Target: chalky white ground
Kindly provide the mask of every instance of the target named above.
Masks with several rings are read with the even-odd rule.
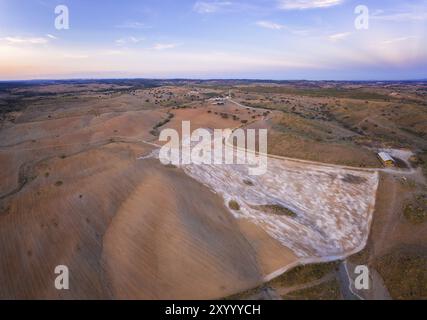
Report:
[[[182,165],[184,172],[222,196],[227,207],[230,200],[235,200],[240,204],[240,211],[230,210],[236,219],[247,219],[263,228],[268,234],[293,251],[301,259],[343,257],[362,249],[366,243],[369,233],[378,185],[378,172],[370,170],[363,170],[317,164],[311,164],[297,161],[268,157],[267,173],[257,176],[249,175],[248,165],[224,164]],[[281,205],[296,213],[295,217],[272,214],[256,209],[261,205]],[[236,150],[237,157],[244,158],[244,152]],[[246,184],[244,180],[251,180],[252,186]],[[225,148],[232,148],[228,143]]]

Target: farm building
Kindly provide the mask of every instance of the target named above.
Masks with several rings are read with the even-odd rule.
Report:
[[[220,97],[216,97],[218,98],[213,98],[209,100],[214,102],[211,103],[214,105],[225,105],[225,100],[227,99]]]
[[[378,157],[383,165],[387,167],[391,167],[395,165],[395,161],[393,159],[388,153],[384,152],[379,152],[378,155]]]

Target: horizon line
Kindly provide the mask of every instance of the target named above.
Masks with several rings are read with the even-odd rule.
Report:
[[[203,78],[169,77],[162,78],[150,77],[98,77],[79,77],[77,78],[32,78],[24,79],[4,80],[0,79],[0,83],[22,82],[53,81],[89,81],[112,80],[142,80],[165,81],[250,81],[273,82],[296,82],[300,81],[313,82],[416,82],[418,81],[423,82],[427,81],[427,78],[403,79],[365,79],[361,80],[351,79],[342,80],[332,79],[293,79],[250,78]]]

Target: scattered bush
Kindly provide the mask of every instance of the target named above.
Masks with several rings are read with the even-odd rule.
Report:
[[[427,196],[424,194],[416,196],[412,203],[409,203],[405,205],[404,210],[404,215],[406,219],[410,222],[414,224],[419,224],[425,222],[427,217]]]
[[[298,215],[297,214],[289,209],[277,204],[272,204],[274,205],[261,205],[257,207],[257,208],[266,212],[269,213],[281,216],[295,217]]]
[[[242,181],[244,182],[243,183],[249,186],[253,186],[255,184],[250,180],[246,179]]]
[[[240,205],[236,202],[238,201],[232,200],[230,200],[229,203],[229,208],[233,210],[238,211],[240,210]]]

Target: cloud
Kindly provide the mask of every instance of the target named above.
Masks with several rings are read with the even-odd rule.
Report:
[[[10,43],[11,44],[47,44],[49,41],[49,39],[42,37],[6,37],[0,39]]]
[[[345,0],[278,0],[279,6],[280,9],[287,10],[301,10],[306,9],[323,8],[330,7],[341,4]]]
[[[56,40],[59,39],[55,36],[51,34],[46,34],[46,38],[47,37],[51,39]]]
[[[194,11],[200,14],[205,14],[214,13],[219,11],[225,7],[231,6],[232,4],[231,2],[225,1],[216,1],[210,2],[198,1],[194,4],[193,9]]]
[[[262,20],[264,21],[258,21],[257,20],[256,25],[260,27],[275,30],[285,30],[290,33],[299,36],[307,36],[316,31],[315,29],[302,29],[298,27],[287,26],[270,21]]]
[[[101,53],[102,55],[111,56],[121,55],[125,54],[125,52],[120,50],[106,50]]]
[[[405,41],[418,38],[419,37],[413,36],[409,36],[405,37],[400,37],[387,40],[383,41],[382,40],[382,44],[393,44],[393,43]]]
[[[138,38],[131,36],[130,37],[126,37],[118,39],[114,42],[118,45],[135,44],[140,42],[144,40],[143,38]]]
[[[338,41],[343,40],[348,37],[348,36],[352,34],[349,32],[343,32],[345,33],[340,33],[329,35],[328,38],[329,40],[334,42]]]
[[[179,45],[178,44],[170,43],[156,43],[152,48],[152,49],[157,50],[166,50],[175,48]]]
[[[147,25],[141,22],[135,21],[127,21],[123,23],[115,26],[116,28],[127,29],[147,29],[152,27]]]
[[[64,58],[71,59],[88,59],[89,57],[89,55],[83,54],[63,54]]]
[[[382,15],[383,11],[376,11],[378,12],[372,14],[370,18],[374,20],[383,21],[401,22],[406,21],[420,21],[427,20],[427,12],[403,12],[397,13],[383,14]]]
[[[257,21],[256,24],[258,26],[264,28],[276,30],[280,30],[284,28],[286,26],[269,21]]]

